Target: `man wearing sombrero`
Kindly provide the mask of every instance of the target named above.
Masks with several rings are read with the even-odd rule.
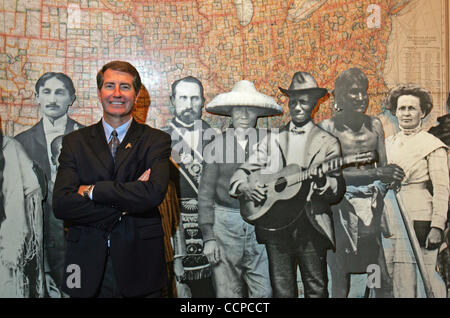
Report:
[[[245,222],[240,215],[239,201],[229,195],[228,190],[230,178],[240,165],[248,158],[257,142],[258,131],[255,127],[258,117],[281,114],[283,109],[272,98],[257,91],[252,82],[244,80],[237,82],[231,91],[217,96],[206,106],[206,110],[214,114],[232,117],[232,126],[216,138],[205,147],[204,156],[205,162],[199,188],[199,225],[203,234],[204,252],[213,268],[213,278],[216,288],[216,296],[222,298],[257,297],[255,298],[272,297],[272,292],[268,270],[268,261],[265,246],[257,243],[254,226]]]
[[[243,196],[247,199],[261,204],[267,200],[267,185],[250,183],[249,176],[263,169],[276,172],[291,164],[295,164],[304,169],[318,165],[318,168],[311,172],[312,182],[306,189],[306,195],[301,197],[301,204],[293,204],[286,209],[294,209],[295,218],[280,229],[266,229],[256,222],[256,233],[258,242],[265,244],[268,253],[270,278],[274,297],[298,297],[296,274],[299,267],[304,288],[305,297],[328,297],[327,285],[328,281],[326,257],[327,249],[334,248],[335,241],[330,208],[329,205],[340,200],[345,190],[344,180],[339,170],[333,173],[323,174],[321,164],[332,159],[340,156],[340,144],[336,138],[313,123],[311,115],[319,100],[327,94],[327,90],[318,87],[314,78],[307,72],[298,72],[294,74],[289,90],[279,88],[289,99],[289,106],[291,121],[277,133],[271,133],[258,144],[257,159],[251,158],[235,172],[230,181],[230,195]],[[269,212],[277,218],[285,217],[287,211],[272,207]]]

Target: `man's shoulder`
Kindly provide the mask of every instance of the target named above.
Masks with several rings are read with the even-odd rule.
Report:
[[[318,125],[314,124],[314,126],[312,130],[312,133],[314,133],[314,137],[322,139],[324,142],[329,143],[335,143],[339,144],[339,141],[337,137],[336,137],[332,134]]]
[[[2,148],[3,146],[3,151],[6,151],[6,149],[15,148],[23,148],[23,147],[19,141],[14,138],[9,137],[7,136],[3,136],[3,143]]]
[[[72,127],[73,127],[73,129],[77,130],[83,128],[87,127],[86,126],[69,117],[67,117],[67,124],[65,125]]]
[[[144,134],[154,135],[153,136],[153,138],[166,138],[170,139],[170,135],[168,131],[165,128],[167,127],[162,128],[158,128],[152,127],[146,124],[137,123],[136,121],[137,127],[141,128]]]
[[[65,140],[70,140],[78,138],[83,138],[91,134],[98,128],[95,127],[99,124],[97,123],[93,124],[92,125],[79,127],[79,129],[74,130],[66,134],[63,138]]]
[[[25,141],[27,139],[31,138],[35,138],[39,135],[36,134],[38,130],[43,129],[42,119],[40,119],[37,123],[28,129],[18,134],[14,137],[15,139],[21,142]]]
[[[328,132],[332,131],[334,128],[334,120],[333,118],[329,118],[321,121],[316,124],[318,126],[324,130]]]
[[[163,144],[167,143],[170,147],[171,142],[171,138],[169,134],[161,129],[155,128],[143,123],[134,122],[134,130],[133,134],[138,134],[140,140],[144,141],[143,145],[151,145],[156,143],[159,144]]]
[[[168,126],[165,126],[159,129],[166,133],[169,134],[173,131],[173,128],[167,125]]]
[[[337,139],[333,134],[329,132],[319,125],[318,124],[314,124],[313,129],[314,133],[323,138],[326,138]]]

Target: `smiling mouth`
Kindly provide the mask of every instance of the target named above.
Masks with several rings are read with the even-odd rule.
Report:
[[[125,104],[124,102],[110,102],[110,105],[115,106],[121,106]]]

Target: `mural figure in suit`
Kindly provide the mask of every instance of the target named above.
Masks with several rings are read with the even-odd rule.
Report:
[[[48,72],[41,76],[35,84],[36,101],[40,106],[42,117],[38,123],[29,129],[17,135],[15,139],[21,143],[29,156],[43,171],[48,184],[54,182],[56,174],[56,166],[52,161],[51,144],[54,139],[61,135],[65,135],[84,126],[70,118],[67,114],[70,106],[73,104],[76,98],[74,85],[70,77],[62,73]],[[64,224],[61,220],[57,220],[52,213],[51,199],[46,199],[44,203],[44,252],[46,281],[48,296],[57,298],[65,295],[60,292],[64,270],[64,250],[65,246],[64,233]],[[47,195],[51,198],[50,188]]]
[[[174,271],[178,282],[177,287],[178,297],[214,297],[214,290],[211,277],[211,267],[203,251],[203,236],[198,224],[198,196],[199,182],[202,172],[203,150],[207,142],[203,140],[204,132],[211,129],[210,125],[201,119],[202,109],[205,101],[202,82],[195,77],[189,76],[172,82],[170,102],[174,109],[174,117],[164,130],[172,136],[172,153],[171,178],[175,184],[180,203],[180,222],[174,240]]]

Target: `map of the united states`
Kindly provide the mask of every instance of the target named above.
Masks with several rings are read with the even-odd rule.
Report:
[[[160,0],[144,1],[82,0],[72,1],[52,0],[30,1],[21,0],[11,1],[4,0],[0,4],[0,109],[3,130],[9,135],[15,135],[36,123],[39,118],[39,108],[34,99],[34,84],[43,73],[49,71],[62,71],[73,79],[77,92],[77,98],[71,110],[70,116],[84,124],[90,124],[101,118],[101,108],[98,102],[95,81],[96,73],[105,62],[118,59],[126,60],[134,64],[141,74],[145,89],[135,114],[138,119],[156,127],[162,127],[171,116],[169,103],[170,85],[174,80],[189,75],[197,76],[204,84],[207,103],[217,94],[231,89],[236,82],[242,79],[252,80],[259,91],[275,97],[287,112],[287,101],[277,87],[288,87],[294,72],[301,70],[312,73],[320,86],[333,90],[335,79],[340,72],[350,67],[360,67],[369,78],[370,105],[367,112],[372,115],[380,114],[387,89],[383,75],[387,55],[387,45],[392,29],[392,17],[408,7],[413,0],[372,0],[356,1],[334,0],[292,0],[288,1],[270,0]],[[315,121],[332,116],[333,98],[322,104],[315,116]],[[288,119],[287,114],[263,122],[275,127]],[[206,114],[206,119],[220,128],[224,123],[223,118]]]

